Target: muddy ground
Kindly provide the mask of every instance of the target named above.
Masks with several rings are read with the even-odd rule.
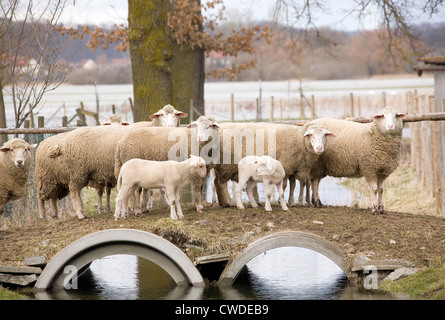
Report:
[[[285,212],[275,204],[272,213],[266,213],[263,208],[258,209],[248,208],[243,211],[233,208],[223,208],[207,205],[204,213],[197,213],[191,204],[184,204],[183,209],[185,217],[182,221],[170,221],[168,208],[158,208],[140,216],[132,216],[125,220],[114,221],[112,213],[88,214],[88,219],[80,221],[73,217],[40,220],[26,227],[12,228],[0,231],[0,265],[23,265],[25,258],[29,256],[44,255],[49,260],[67,245],[85,235],[105,229],[122,228],[131,228],[147,231],[162,236],[184,250],[191,259],[201,256],[217,253],[227,252],[234,255],[256,239],[275,232],[287,230],[296,230],[308,232],[321,236],[335,244],[343,250],[346,256],[352,256],[361,253],[372,259],[404,259],[420,267],[433,265],[444,261],[445,253],[445,218],[398,212],[389,212],[384,215],[371,215],[370,210],[345,207],[329,207],[319,208],[297,207]]]

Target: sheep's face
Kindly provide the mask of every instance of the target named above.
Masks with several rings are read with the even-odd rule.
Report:
[[[166,105],[161,109],[157,112],[150,116],[151,119],[158,119],[159,122],[161,127],[178,127],[180,122],[180,118],[188,117],[186,116],[189,114],[176,110],[173,106],[169,105]]]
[[[123,120],[121,116],[116,114],[112,114],[103,124],[104,125],[129,125],[129,122]]]
[[[378,114],[373,116],[374,121],[376,124],[380,132],[384,134],[388,133],[391,134],[398,134],[402,132],[403,126],[403,120],[402,120],[405,116],[405,114],[396,112],[393,108],[388,106],[382,112]]]
[[[32,160],[31,152],[30,150],[35,148],[38,144],[33,144],[31,145],[20,139],[14,139],[7,142],[4,146],[0,148],[0,151],[9,157],[10,161],[14,164],[15,167],[20,168],[24,167],[28,161]]]
[[[214,137],[219,134],[219,126],[217,122],[212,118],[211,117],[201,116],[198,120],[189,125],[188,128],[192,128],[196,127],[197,129],[197,141],[200,142],[204,142],[209,141],[210,137]]]
[[[310,145],[311,145],[314,152],[319,155],[323,153],[325,149],[325,146],[327,141],[327,137],[333,137],[331,138],[337,137],[333,133],[320,126],[310,126],[305,133],[303,137],[306,139],[309,139]]]
[[[196,175],[197,175],[202,178],[205,178],[207,175],[207,171],[205,161],[203,158],[196,156],[191,155],[190,158],[190,166]]]
[[[271,175],[275,172],[276,168],[276,162],[273,158],[266,156],[261,156],[256,162],[255,160],[256,167],[255,171],[257,175]]]

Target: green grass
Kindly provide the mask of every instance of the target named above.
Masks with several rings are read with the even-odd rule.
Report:
[[[445,263],[438,266],[428,268],[420,271],[415,274],[405,278],[394,281],[384,282],[378,287],[383,290],[398,293],[403,293],[408,294],[414,298],[418,299],[439,300],[445,300]]]
[[[28,299],[28,297],[26,296],[0,286],[0,300],[21,300]]]

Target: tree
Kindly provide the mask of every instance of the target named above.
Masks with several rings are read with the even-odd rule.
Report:
[[[3,97],[3,90],[7,84],[12,98],[15,120],[15,127],[20,127],[28,117],[32,116],[46,92],[53,90],[63,83],[69,70],[68,64],[57,60],[64,45],[60,43],[54,43],[53,35],[57,24],[64,7],[66,0],[52,0],[42,1],[36,4],[32,1],[25,2],[18,0],[10,0],[0,2],[0,53],[2,57],[0,61],[0,127],[6,127],[5,108]]]

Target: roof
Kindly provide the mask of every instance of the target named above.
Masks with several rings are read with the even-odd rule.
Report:
[[[423,65],[419,66],[413,68],[419,76],[421,76],[423,72],[445,72],[445,56],[436,56],[434,57],[428,57],[417,59],[422,62],[423,62]]]

